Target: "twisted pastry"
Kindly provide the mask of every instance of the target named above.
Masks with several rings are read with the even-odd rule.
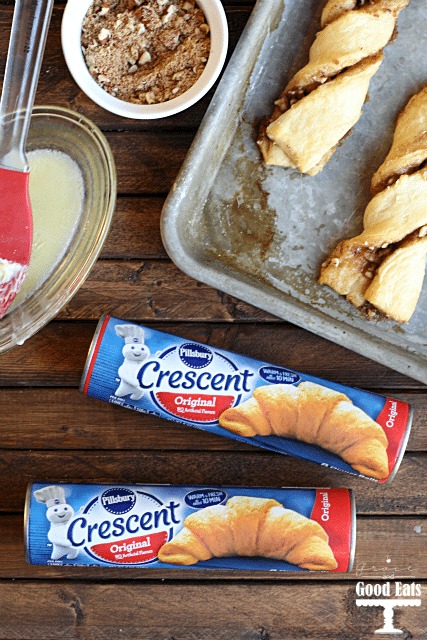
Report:
[[[258,143],[266,163],[299,169],[303,173],[314,175],[321,171],[335,151],[338,144],[348,133],[360,117],[367,94],[370,80],[378,69],[383,59],[382,50],[392,38],[399,13],[408,4],[410,0],[329,0],[324,8],[321,19],[322,30],[318,34],[310,50],[309,63],[292,78],[277,101],[273,114],[261,123]]]
[[[173,564],[192,565],[199,561],[208,560],[214,557],[245,556],[253,557],[258,556],[282,560],[310,570],[334,570],[338,566],[328,542],[328,535],[320,524],[294,511],[286,509],[274,499],[235,496],[229,499],[226,505],[217,505],[204,508],[190,515],[185,519],[183,528],[172,540],[161,547],[158,556],[160,561]]]
[[[408,322],[414,311],[423,285],[427,246],[427,87],[419,93],[413,96],[398,118],[392,146],[388,156],[372,178],[371,187],[373,196],[364,214],[364,230],[360,235],[340,242],[322,266],[319,282],[328,285],[369,314],[378,312],[399,322]]]
[[[312,382],[303,382],[297,386],[283,384],[265,385],[254,390],[253,397],[239,405],[226,410],[221,414],[219,421],[221,426],[243,437],[264,436],[272,435],[291,438],[319,446],[338,455],[356,470],[365,475],[379,479],[387,478],[389,474],[387,453],[388,439],[383,429],[363,411],[354,405],[346,395]]]

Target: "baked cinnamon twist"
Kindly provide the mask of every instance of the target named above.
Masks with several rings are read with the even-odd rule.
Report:
[[[322,265],[319,282],[328,285],[355,305],[371,313],[376,310],[382,314],[399,322],[408,322],[414,312],[423,283],[427,250],[427,87],[411,99],[398,118],[391,150],[383,163],[372,178],[371,187],[373,196],[364,214],[364,230],[360,235],[340,242],[331,255]]]
[[[314,175],[321,171],[335,151],[337,146],[360,118],[371,78],[379,68],[383,58],[382,50],[392,38],[399,13],[408,4],[410,0],[329,0],[324,8],[321,19],[321,30],[311,48],[308,64],[291,79],[275,104],[275,109],[271,116],[264,119],[261,125],[258,142],[266,164],[297,168],[303,173]]]

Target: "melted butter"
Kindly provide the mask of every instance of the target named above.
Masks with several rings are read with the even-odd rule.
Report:
[[[30,169],[29,191],[33,217],[33,243],[30,264],[22,287],[13,304],[16,306],[36,291],[52,272],[67,251],[82,213],[84,197],[84,181],[78,164],[68,155],[60,151],[49,149],[38,149],[27,153]]]

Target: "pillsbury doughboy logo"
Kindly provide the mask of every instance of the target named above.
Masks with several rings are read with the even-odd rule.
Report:
[[[211,362],[213,358],[213,353],[207,348],[205,346],[193,343],[185,343],[179,347],[179,356],[182,362],[187,366],[193,369],[200,369],[208,366]]]
[[[113,514],[123,514],[128,512],[135,506],[136,497],[133,491],[123,487],[118,487],[116,488],[110,488],[103,493],[101,497],[101,503],[106,511]]]
[[[116,324],[114,329],[117,336],[124,339],[125,343],[122,349],[124,360],[118,369],[120,383],[114,393],[114,397],[121,398],[128,396],[131,401],[145,403],[151,401],[153,407],[174,417],[193,423],[215,423],[224,410],[240,403],[243,395],[252,391],[251,380],[256,373],[245,368],[241,369],[228,357],[222,353],[195,342],[188,342],[151,353],[150,345],[146,345],[146,331],[140,326],[128,324]]]

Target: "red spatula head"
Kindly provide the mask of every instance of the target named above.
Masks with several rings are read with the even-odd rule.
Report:
[[[0,168],[0,318],[3,317],[19,290],[24,279],[29,264],[32,244],[32,216],[28,190],[29,180],[29,173]]]

